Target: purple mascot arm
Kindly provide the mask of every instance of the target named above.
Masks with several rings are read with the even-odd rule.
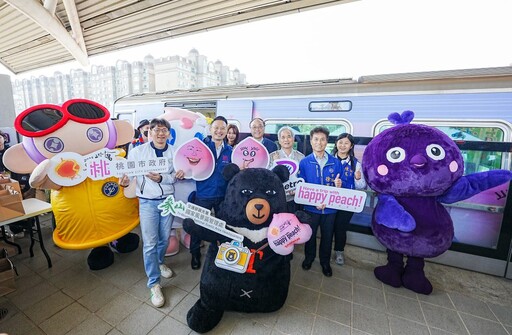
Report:
[[[437,200],[440,202],[449,204],[469,198],[481,192],[496,186],[506,183],[512,179],[512,171],[504,170],[493,170],[490,171],[472,174],[459,178],[443,195],[439,196]]]
[[[414,219],[397,201],[394,196],[386,194],[378,194],[378,202],[377,206],[375,210],[375,219],[377,223],[385,226],[389,228],[396,229],[403,232],[408,232],[413,231],[416,227],[416,223]]]

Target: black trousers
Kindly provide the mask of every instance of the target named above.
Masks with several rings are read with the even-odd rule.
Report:
[[[334,251],[343,251],[346,244],[348,226],[352,217],[354,214],[354,212],[339,210],[336,214],[334,226]]]
[[[287,212],[290,213],[295,214],[295,212],[302,209],[302,206],[296,203],[292,200],[287,202]]]
[[[319,226],[321,235],[320,239],[319,254],[320,263],[323,265],[329,264],[331,255],[331,251],[334,228],[334,222],[336,213],[328,214],[320,214],[309,212],[308,213],[311,217],[310,225],[312,229],[312,235],[309,241],[305,245],[305,260],[312,262],[316,258],[317,232]]]

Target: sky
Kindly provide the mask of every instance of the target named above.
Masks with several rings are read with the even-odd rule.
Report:
[[[141,60],[149,54],[156,58],[174,55],[186,56],[193,47],[213,62],[220,60],[224,64],[247,75],[247,83],[254,84],[344,78],[355,78],[364,75],[504,66],[512,66],[512,19],[512,0],[362,0],[354,2],[267,19],[158,42],[89,58],[91,65],[114,65],[117,59],[131,61]],[[53,67],[49,67],[15,76],[0,65],[0,73],[10,74],[12,79],[21,79],[41,75],[52,76],[57,69],[63,73],[80,68],[89,71],[90,67],[82,68],[78,62],[69,62]]]

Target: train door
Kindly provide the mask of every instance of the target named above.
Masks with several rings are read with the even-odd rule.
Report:
[[[509,279],[512,279],[512,232],[509,236],[510,244],[508,256],[508,260],[506,272],[505,277]],[[508,196],[504,217],[509,219],[508,220],[508,226],[512,225],[511,223],[512,213],[512,196]],[[508,194],[510,195],[512,191],[512,185],[510,185],[508,190]],[[512,144],[511,146],[511,147],[508,152],[512,152]]]

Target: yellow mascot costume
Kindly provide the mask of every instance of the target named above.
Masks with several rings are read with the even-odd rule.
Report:
[[[129,252],[138,248],[139,236],[129,232],[139,224],[137,197],[132,190],[120,188],[118,178],[114,176],[92,179],[84,171],[92,168],[98,158],[117,160],[124,154],[123,150],[115,148],[131,141],[135,130],[128,122],[110,119],[110,113],[105,107],[95,102],[83,99],[74,99],[66,102],[62,106],[46,104],[34,106],[21,113],[15,120],[15,128],[23,137],[23,142],[8,149],[4,155],[5,165],[12,171],[19,173],[31,173],[30,182],[32,187],[52,190],[51,199],[56,226],[53,234],[54,244],[65,249],[85,249],[94,248],[88,258],[89,267],[93,270],[99,270],[112,264],[114,257],[108,243],[118,252]],[[105,165],[92,172],[99,174],[105,171]],[[83,164],[89,160],[89,166]]]

